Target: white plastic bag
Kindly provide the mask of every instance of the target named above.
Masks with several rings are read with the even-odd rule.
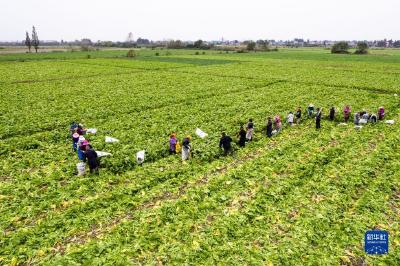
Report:
[[[101,151],[96,151],[97,156],[100,157],[108,156],[112,156],[112,154],[107,152]]]
[[[347,123],[339,123],[338,126],[347,126]]]
[[[388,124],[392,125],[396,122],[393,120],[386,120],[385,123]]]
[[[115,138],[107,136],[105,138],[105,142],[108,143],[112,143],[119,142],[119,140]]]
[[[95,134],[97,133],[97,129],[95,128],[90,128],[89,129],[88,128],[86,132],[88,133]]]
[[[274,135],[275,135],[279,132],[276,130],[274,130],[271,132],[273,136]]]
[[[353,128],[360,130],[363,126],[357,125]]]
[[[202,131],[201,129],[197,128],[195,132],[196,135],[203,139],[208,135],[208,134]]]
[[[78,176],[84,176],[86,172],[86,164],[82,162],[78,163],[77,164],[76,167],[77,165]]]
[[[368,120],[367,122],[367,119],[360,119],[359,123],[362,124],[367,124]]]
[[[136,156],[137,158],[137,162],[138,164],[142,164],[144,162],[145,156],[145,150],[144,150],[137,152]]]

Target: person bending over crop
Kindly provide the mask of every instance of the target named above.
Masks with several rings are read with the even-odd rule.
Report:
[[[281,131],[282,124],[281,119],[279,115],[277,115],[274,117],[275,129],[278,133],[279,132]]]
[[[317,108],[315,122],[316,120],[316,129],[320,129],[321,127],[322,110],[322,108],[320,109],[321,108]]]
[[[238,140],[238,145],[241,147],[245,147],[246,137],[246,130],[245,132],[243,125],[242,127],[241,125],[240,130],[238,134],[239,142]]]
[[[188,160],[190,156],[191,148],[190,142],[191,138],[192,137],[188,136],[187,137],[183,139],[182,146],[182,159],[183,161]]]
[[[224,155],[226,156],[228,153],[233,154],[233,151],[231,143],[232,142],[232,138],[229,136],[227,136],[225,132],[222,132],[221,138],[219,143],[219,147],[224,149]]]
[[[272,118],[270,117],[268,117],[267,122],[267,133],[266,131],[267,137],[271,138],[272,137],[273,125]]]
[[[248,141],[252,141],[253,140],[254,130],[254,124],[252,119],[249,119],[249,121],[247,125],[247,132],[246,137]]]
[[[96,152],[90,145],[86,145],[85,155],[84,160],[84,162],[88,162],[90,171],[90,173],[94,173],[96,174],[100,173],[98,171],[99,166],[98,157]]]

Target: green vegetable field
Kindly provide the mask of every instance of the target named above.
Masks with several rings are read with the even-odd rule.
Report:
[[[35,54],[0,54],[0,265],[400,265],[400,50],[372,50],[369,55],[336,55],[322,49],[282,49],[277,52],[230,53],[210,51],[196,55],[194,50],[160,50],[140,49],[132,60],[125,57],[126,51],[67,52]],[[100,175],[77,176],[76,169],[78,158],[71,150],[72,142],[68,128],[73,120],[97,130],[97,134],[86,136],[96,150],[110,152],[113,156],[101,158]],[[255,121],[255,139],[242,149],[235,145],[235,155],[224,157],[218,146],[221,131],[225,131],[235,140],[240,127],[246,124],[250,117]],[[389,231],[389,253],[385,255],[367,255],[364,250],[364,233],[375,228]],[[299,105],[303,109],[302,124],[290,127],[285,123],[281,133],[270,139],[265,136],[266,117],[279,115],[284,119],[290,111],[295,112]],[[170,132],[176,132],[180,140],[187,135],[192,135],[193,159],[183,163],[179,155],[168,155],[168,143]],[[379,106],[384,106],[387,120],[396,120],[393,125],[380,121],[376,124],[367,124],[360,130],[354,129],[353,114],[357,111],[377,112]],[[306,108],[310,103],[323,108],[322,128],[317,132],[314,120],[306,118]],[[351,105],[352,115],[347,126],[342,126],[344,105]],[[136,153],[141,150],[147,151],[144,166],[137,166]],[[336,121],[329,121],[327,116],[331,105],[338,109]],[[197,127],[209,134],[205,139],[198,138],[194,132]],[[119,139],[119,143],[104,143],[106,135]]]

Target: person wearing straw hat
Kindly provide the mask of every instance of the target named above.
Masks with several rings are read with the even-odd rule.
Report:
[[[191,136],[188,136],[184,138],[182,142],[182,161],[184,161],[189,160],[190,156],[191,148],[190,142],[191,140]]]

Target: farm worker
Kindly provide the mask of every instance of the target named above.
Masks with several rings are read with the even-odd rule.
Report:
[[[335,114],[336,111],[334,106],[333,105],[330,109],[329,116],[329,118],[332,122],[334,120]]]
[[[278,133],[281,129],[282,123],[281,124],[281,119],[279,115],[277,115],[274,117],[275,129]]]
[[[355,113],[354,118],[354,123],[355,125],[359,125],[360,118],[360,114],[359,113]]]
[[[188,136],[187,137],[183,139],[182,146],[182,160],[184,161],[189,159],[191,148],[190,142],[191,138],[192,137]]]
[[[298,108],[295,114],[296,118],[296,123],[299,124],[301,120],[302,110],[301,112],[301,107],[298,107]]]
[[[88,162],[90,173],[94,173],[98,174],[98,170],[99,164],[98,157],[96,152],[87,142],[87,145],[85,145],[85,151],[84,162]]]
[[[362,118],[368,121],[370,116],[368,113],[368,112],[365,111],[363,115],[362,114]]]
[[[253,140],[254,130],[254,124],[252,119],[249,119],[249,121],[247,125],[247,130],[246,137],[248,141],[252,141]]]
[[[369,119],[371,121],[369,122],[376,123],[377,121],[377,115],[373,113],[372,113]]]
[[[170,154],[176,154],[176,148],[177,142],[178,142],[176,137],[176,133],[172,133],[170,136],[169,143],[169,147],[170,145],[169,150]]]
[[[381,106],[380,108],[379,106],[378,115],[379,120],[383,120],[385,115],[385,111],[383,106]]]
[[[292,112],[290,112],[287,118],[287,122],[288,122],[290,126],[293,126],[294,116]]]
[[[267,122],[267,137],[271,138],[272,136],[273,127],[273,123],[271,117],[268,117]]]
[[[316,113],[316,119],[315,117],[316,125],[316,129],[320,129],[321,127],[322,110],[322,108],[320,109],[321,108],[317,108]]]
[[[219,147],[224,149],[224,155],[226,156],[228,153],[233,154],[233,150],[231,145],[232,139],[229,135],[228,137],[225,132],[222,132],[221,138],[219,143]]]
[[[88,142],[83,136],[80,136],[78,139],[77,146],[78,148],[77,149],[78,159],[82,161],[84,160],[84,156],[85,146],[86,144],[87,146]]]
[[[79,135],[83,135],[86,134],[86,130],[83,128],[82,124],[78,124],[77,131],[77,132]]]
[[[350,116],[351,110],[349,106],[347,105],[346,105],[343,112],[344,112],[344,121],[347,122],[348,122]]]
[[[315,105],[311,104],[309,105],[307,111],[308,109],[308,116],[310,119],[313,115],[314,111],[314,106]]]
[[[74,121],[73,121],[70,126],[70,129],[69,130],[71,134],[71,136],[75,133],[77,128],[78,128],[78,124]]]
[[[242,127],[241,125],[240,130],[238,134],[239,142],[238,140],[238,145],[241,147],[245,147],[246,137],[246,130],[245,132],[243,125]]]
[[[73,133],[72,137],[73,147],[72,147],[74,152],[77,152],[77,146],[79,139],[79,135],[76,131],[75,133]]]

